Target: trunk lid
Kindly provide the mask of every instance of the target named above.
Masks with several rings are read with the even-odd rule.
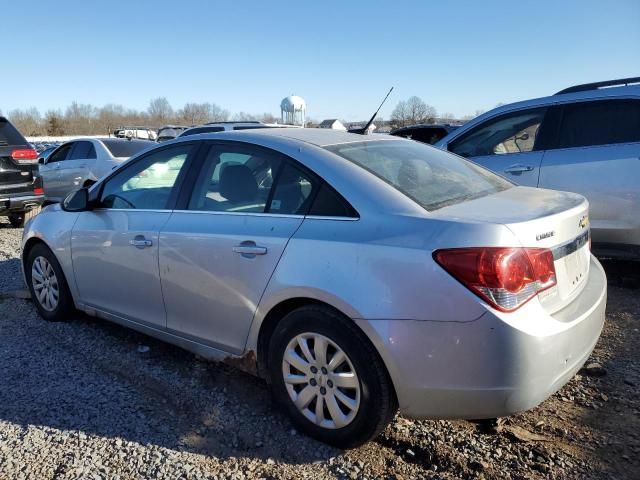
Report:
[[[538,297],[545,310],[552,313],[562,308],[572,301],[580,292],[588,279],[590,260],[588,203],[585,198],[577,194],[526,187],[515,187],[498,193],[440,209],[432,214],[437,217],[442,215],[455,220],[488,223],[504,224],[514,235],[522,247],[549,248],[553,254],[557,285],[549,289],[539,293]]]

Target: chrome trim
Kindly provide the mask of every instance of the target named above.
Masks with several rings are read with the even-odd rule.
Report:
[[[558,260],[573,253],[579,249],[583,246],[588,243],[590,234],[590,230],[587,231],[581,234],[572,240],[564,244],[558,246],[552,249],[552,252],[554,261]]]
[[[121,209],[97,208],[93,212],[130,212],[175,213],[201,214],[220,215],[247,216],[275,217],[300,219],[319,220],[348,221],[359,221],[361,217],[343,217],[323,216],[288,214],[265,213],[251,212],[238,212],[216,211],[188,210],[151,209]],[[37,197],[23,197],[26,198],[39,198]]]
[[[27,187],[33,185],[33,182],[29,181],[31,182],[16,183],[14,184],[0,185],[0,190],[7,190],[16,188]],[[28,173],[30,172],[25,172]]]

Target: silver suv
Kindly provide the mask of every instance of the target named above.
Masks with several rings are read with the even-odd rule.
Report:
[[[468,158],[522,185],[576,192],[586,196],[590,203],[590,218],[594,252],[600,256],[640,260],[640,77],[573,86],[563,90],[552,96],[505,105],[485,113],[446,136],[436,146]]]

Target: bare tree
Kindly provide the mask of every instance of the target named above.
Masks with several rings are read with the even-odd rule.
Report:
[[[36,107],[32,107],[24,110],[16,109],[8,112],[8,117],[16,127],[26,136],[36,136],[41,134],[44,130],[42,127],[42,120],[39,112]]]
[[[434,123],[437,113],[434,107],[425,103],[422,99],[416,96],[412,96],[408,100],[399,102],[394,109],[391,115],[391,121],[394,126],[401,127],[414,124],[425,123]]]
[[[408,120],[407,111],[407,105],[406,101],[399,101],[398,103],[392,112],[391,116],[391,120],[392,124],[396,127],[403,127],[407,125],[407,118]]]
[[[169,102],[166,97],[157,97],[151,101],[147,110],[151,121],[159,125],[164,124],[168,122],[172,119],[173,115],[173,110]]]
[[[63,118],[62,113],[58,110],[48,110],[45,114],[46,134],[52,136],[59,136],[65,134],[63,123]]]

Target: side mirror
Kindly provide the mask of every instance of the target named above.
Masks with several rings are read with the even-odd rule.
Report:
[[[89,201],[88,188],[84,187],[69,194],[62,203],[62,210],[70,212],[78,212],[87,211],[91,210],[91,206]]]
[[[37,161],[38,161],[38,164],[43,165],[47,164],[46,163],[46,161],[44,157],[39,157]]]

